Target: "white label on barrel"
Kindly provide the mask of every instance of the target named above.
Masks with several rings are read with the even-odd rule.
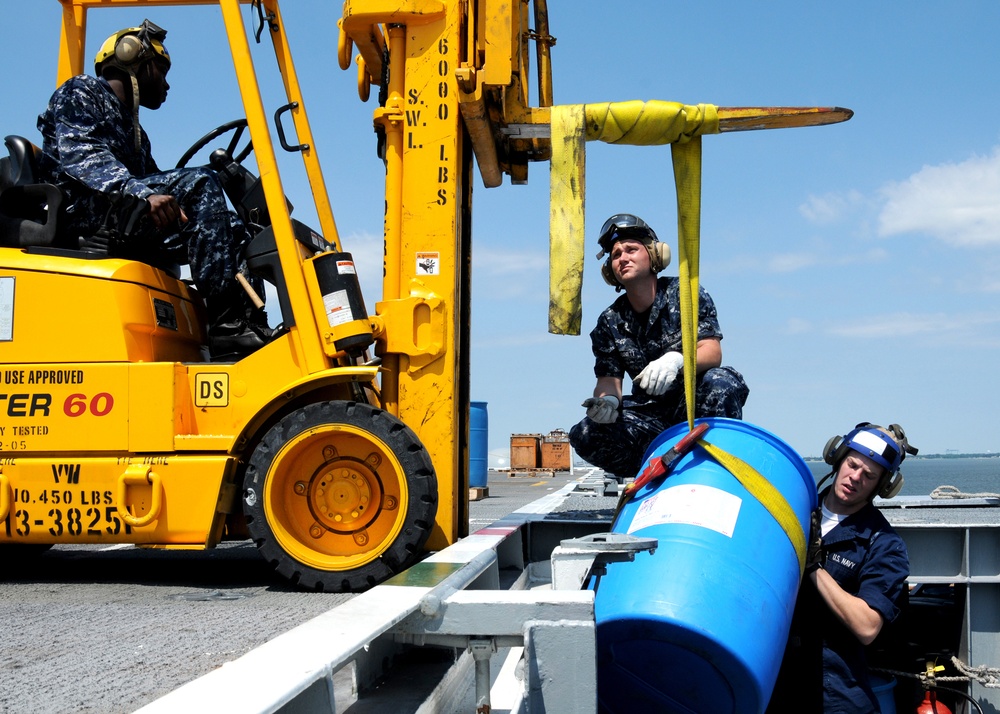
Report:
[[[353,320],[349,302],[348,294],[344,289],[323,295],[323,300],[329,324],[332,327],[350,322]]]
[[[639,505],[628,529],[629,534],[644,528],[664,524],[679,523],[707,528],[718,532],[728,537],[732,537],[742,502],[741,498],[715,487],[692,484],[686,484],[663,489],[643,500]]]
[[[338,260],[336,264],[338,273],[342,275],[347,274],[356,274],[355,264],[351,261],[347,260]]]

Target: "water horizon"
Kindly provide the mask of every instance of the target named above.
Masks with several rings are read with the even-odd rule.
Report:
[[[939,486],[952,486],[966,493],[1000,493],[1000,458],[993,456],[949,456],[944,458],[922,457],[907,457],[902,464],[901,470],[904,480],[904,485],[899,495],[908,496],[928,495]],[[818,480],[829,473],[831,467],[819,459],[806,459],[806,463],[814,477]]]

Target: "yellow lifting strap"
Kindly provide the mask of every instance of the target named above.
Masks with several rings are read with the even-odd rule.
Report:
[[[551,114],[550,223],[550,278],[549,333],[580,335],[582,311],[581,295],[584,264],[585,231],[584,222],[585,178],[585,156],[584,105],[553,106]]]
[[[800,574],[804,572],[806,551],[806,534],[786,499],[772,484],[751,466],[737,457],[702,439],[697,444],[702,448],[737,479],[743,486],[772,516],[786,534],[797,556]]]
[[[654,100],[580,105],[552,106],[550,116],[552,154],[550,168],[550,292],[549,333],[579,335],[582,313],[581,293],[584,263],[585,141],[596,140],[617,144],[652,145],[700,143],[700,134],[719,132],[717,108],[711,104],[687,105],[674,102]],[[700,148],[697,167],[683,172],[684,180],[696,180],[700,197]],[[694,205],[700,216],[700,202]],[[683,190],[678,182],[678,197]]]
[[[672,144],[672,155],[677,195],[679,295],[682,336],[683,371],[687,418],[689,429],[694,429],[695,407],[695,388],[699,306],[700,223],[701,203],[701,137],[697,137],[685,143]]]

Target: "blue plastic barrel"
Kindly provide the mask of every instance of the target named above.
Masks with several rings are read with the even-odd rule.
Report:
[[[598,654],[598,695],[602,709],[611,712],[763,712],[773,690],[786,641],[801,575],[795,549],[775,518],[723,467],[698,446],[676,462],[668,478],[646,485],[622,508],[611,531],[659,539],[655,553],[639,553],[633,562],[613,563],[596,583],[595,606]],[[804,533],[808,534],[810,513],[818,506],[814,479],[804,460],[779,438],[747,422],[712,417],[703,439],[749,464],[784,496]],[[685,422],[664,432],[651,445],[646,462],[659,457],[689,431]]]
[[[488,465],[487,461],[488,449],[488,423],[487,402],[472,401],[470,405],[470,434],[469,461],[470,487],[481,488],[486,488],[488,481]]]
[[[872,675],[870,683],[877,699],[881,714],[896,714],[896,710],[894,696],[894,689],[896,685],[896,681],[894,677],[886,677]]]

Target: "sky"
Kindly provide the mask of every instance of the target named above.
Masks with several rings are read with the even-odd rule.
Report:
[[[711,135],[703,139],[701,282],[716,302],[723,334],[723,361],[742,372],[751,390],[743,418],[787,442],[803,456],[818,456],[828,439],[863,421],[900,424],[923,454],[1000,451],[997,423],[1000,382],[1000,93],[997,89],[999,5],[995,0],[899,3],[774,1],[697,3],[548,0],[556,104],[658,99],[721,106],[842,106],[856,112],[851,121],[833,126]],[[599,227],[614,212],[641,215],[676,252],[676,210],[669,148],[587,144],[587,239],[582,336],[548,335],[548,165],[532,164],[527,185],[485,189],[477,176],[473,200],[472,399],[488,403],[490,465],[505,466],[511,434],[568,431],[585,413],[580,404],[595,387],[589,334],[600,312],[617,296],[601,279],[596,240]],[[355,257],[369,313],[380,298],[384,175],[371,127],[376,100],[359,101],[354,70],[341,72],[336,61],[338,2],[285,2],[282,12],[342,243]],[[115,8],[90,11],[86,55],[91,58],[104,38],[147,17],[168,30],[166,44],[173,58],[170,96],[161,109],[141,113],[160,167],[170,167],[193,141],[225,121],[244,116],[218,8]],[[0,52],[6,71],[0,75],[0,131],[40,140],[34,123],[55,86],[61,5],[55,0],[0,0],[7,28]],[[318,228],[299,159],[281,157],[282,178],[297,219]],[[260,82],[267,88],[278,86],[270,47],[253,50]],[[265,89],[268,115],[282,103],[277,92]]]

